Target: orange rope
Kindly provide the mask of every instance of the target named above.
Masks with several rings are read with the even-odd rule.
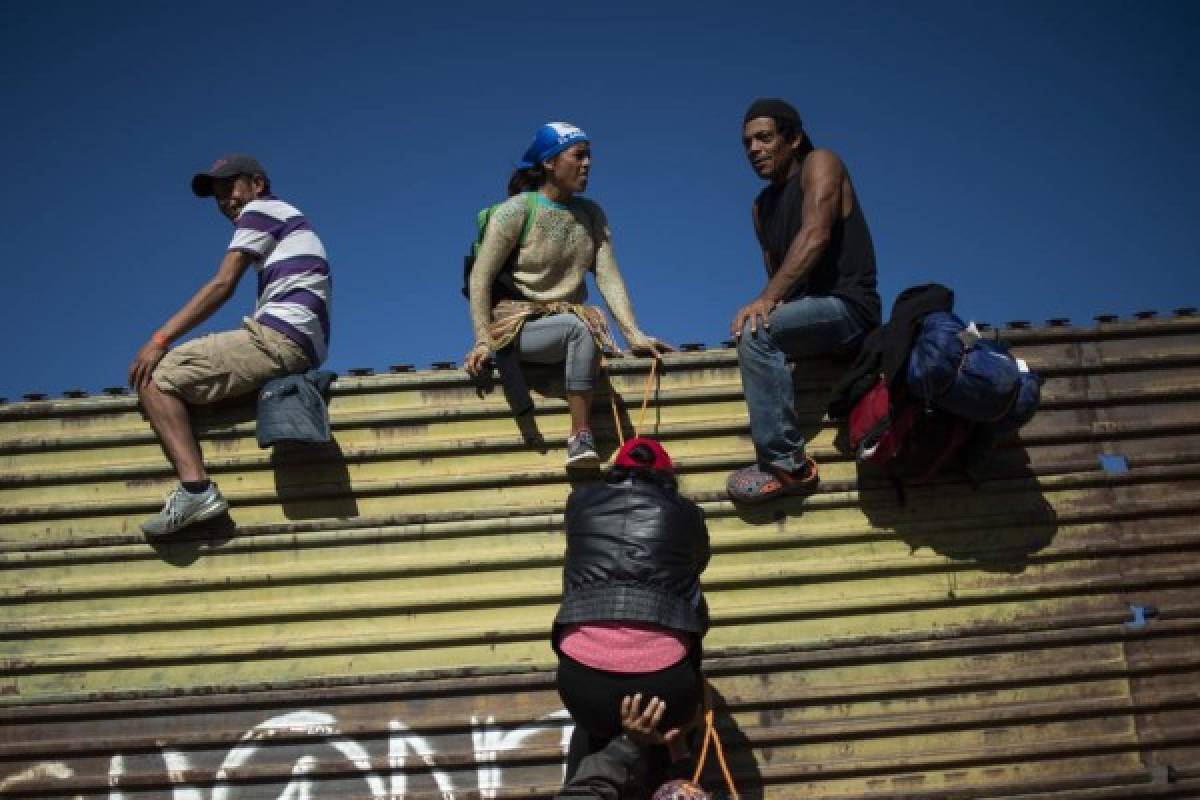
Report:
[[[634,428],[634,437],[638,436],[644,424],[652,389],[655,385],[659,360],[656,358],[652,360],[651,368],[643,388],[643,395],[638,425]],[[610,405],[620,446],[625,445],[625,438],[617,404],[615,387],[613,387],[610,376],[609,386]]]
[[[722,743],[715,725],[715,714],[712,701],[711,686],[705,681],[704,714],[705,733],[692,783],[698,784],[706,762],[710,743],[714,746],[719,766],[730,793],[731,800],[740,800],[731,772],[728,766]],[[643,395],[638,424],[634,431],[636,437],[643,428],[651,394],[658,376],[659,359],[654,358],[643,388]],[[624,445],[625,439],[616,399],[616,393],[610,378],[609,383],[610,404],[620,445]]]
[[[711,686],[706,680],[705,685],[704,706],[705,734],[693,779],[693,783],[698,784],[706,762],[710,741],[714,744],[719,766],[729,791],[732,800],[739,800],[739,796],[730,770],[728,766],[721,741],[715,726],[715,713],[713,708],[711,692]]]
[[[653,358],[650,371],[643,388],[643,396],[638,426],[635,430],[635,434],[639,435],[644,426],[646,412],[654,383],[657,376],[657,369],[659,362],[659,358]]]

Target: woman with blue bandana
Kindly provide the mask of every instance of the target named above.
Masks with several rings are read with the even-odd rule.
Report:
[[[579,196],[587,187],[591,163],[590,140],[580,128],[560,121],[540,126],[508,184],[509,199],[496,207],[487,223],[468,283],[475,345],[465,358],[464,367],[474,376],[486,369],[493,354],[512,346],[522,362],[543,364],[564,363],[566,393],[571,419],[567,458],[568,467],[599,466],[589,415],[601,351],[616,351],[600,309],[582,304],[586,298],[585,275],[593,269],[597,286],[633,353],[656,357],[672,348],[639,330],[613,251],[607,218],[596,203]]]

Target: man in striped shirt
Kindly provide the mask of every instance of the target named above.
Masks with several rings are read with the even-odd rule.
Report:
[[[206,404],[252,392],[272,378],[316,368],[326,357],[330,331],[331,275],[324,248],[301,212],[272,195],[266,170],[251,156],[233,155],[221,159],[192,179],[192,190],[198,197],[214,197],[219,211],[235,225],[235,233],[216,274],[142,346],[129,370],[129,379],[182,484],[171,492],[162,511],[141,525],[149,535],[171,534],[195,522],[215,517],[227,511],[229,505],[208,477],[190,423],[188,406]],[[253,263],[258,273],[256,310],[241,329],[204,336],[171,349],[171,343],[207,319],[231,297],[246,268]]]

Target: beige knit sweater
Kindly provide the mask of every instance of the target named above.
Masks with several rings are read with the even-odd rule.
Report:
[[[586,297],[585,274],[594,264],[596,284],[627,342],[634,343],[644,337],[637,325],[624,283],[614,257],[607,219],[598,205],[579,196],[565,206],[550,201],[539,194],[533,223],[526,240],[520,247],[513,273],[514,283],[531,300],[582,303]],[[522,195],[515,195],[497,207],[489,220],[471,275],[469,286],[471,314],[476,344],[490,344],[487,332],[492,309],[491,287],[513,248],[517,246],[525,221],[527,205]]]

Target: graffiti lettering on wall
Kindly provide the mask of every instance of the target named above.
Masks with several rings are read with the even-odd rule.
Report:
[[[545,715],[533,722],[507,729],[497,725],[494,716],[470,716],[470,746],[474,769],[447,769],[440,765],[436,744],[395,718],[387,723],[385,769],[355,737],[343,733],[335,716],[322,711],[298,710],[271,717],[245,732],[203,781],[204,769],[197,770],[193,756],[165,740],[158,749],[172,800],[238,800],[242,797],[282,800],[315,800],[321,792],[318,765],[336,760],[349,767],[352,781],[363,787],[354,793],[375,800],[403,800],[410,794],[410,775],[422,773],[444,800],[457,800],[468,795],[491,800],[504,786],[504,768],[498,763],[499,757],[526,747],[535,736],[554,743],[565,754],[573,728],[565,709]],[[47,760],[0,778],[0,797],[20,797],[22,785],[44,795],[56,780],[79,779],[81,771],[60,760]],[[261,774],[248,784],[237,779],[249,768],[252,773],[255,756],[272,740],[299,744],[287,752],[291,770],[279,770],[280,778],[275,784],[264,783]],[[137,782],[127,781],[130,771],[124,754],[112,754],[107,761],[107,800],[134,800]]]

